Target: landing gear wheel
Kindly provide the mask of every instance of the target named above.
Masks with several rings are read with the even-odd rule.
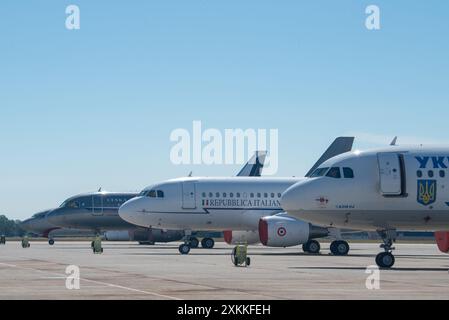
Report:
[[[190,253],[190,249],[191,249],[189,245],[185,244],[181,244],[179,247],[179,252],[183,255],[188,255]]]
[[[345,241],[342,240],[332,241],[330,248],[332,254],[336,256],[346,256],[349,252],[350,248],[348,243]]]
[[[211,238],[204,238],[201,242],[202,248],[208,249],[212,249],[214,247],[215,243],[215,241]]]
[[[198,248],[199,246],[199,240],[197,238],[193,237],[191,238],[190,239],[190,247],[193,248]]]
[[[246,265],[247,267],[251,265],[251,260],[248,256],[246,259]]]
[[[55,241],[53,239],[49,239],[48,242],[50,246],[54,245]]]
[[[380,268],[389,269],[395,264],[395,258],[392,253],[388,252],[384,252],[379,254],[376,256],[376,263]]]
[[[307,253],[314,254],[319,254],[321,249],[320,243],[318,241],[314,240],[311,240],[304,244],[303,245],[303,251]]]

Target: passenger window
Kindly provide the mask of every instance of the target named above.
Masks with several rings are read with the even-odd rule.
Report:
[[[239,194],[238,192],[236,195],[237,198],[240,198],[241,196],[240,192]]]
[[[260,198],[261,198],[261,193],[257,193],[257,197]]]
[[[444,170],[440,170],[440,177],[443,178],[445,177],[445,171]]]
[[[281,198],[282,196],[282,194],[280,193],[278,193],[278,198]]]
[[[223,198],[226,198],[227,196],[227,194],[225,193],[223,193]]]
[[[428,176],[431,178],[435,177],[434,176],[434,172],[431,170],[428,171]]]
[[[230,197],[233,198],[234,196],[234,194],[232,193],[230,193]]]
[[[341,178],[340,168],[338,167],[332,167],[326,175],[328,177],[335,178],[339,178],[337,179]]]
[[[267,198],[268,198],[268,193],[264,193],[264,197]]]
[[[206,193],[204,191],[202,194],[203,199],[204,198],[206,198]]]
[[[213,193],[211,191],[209,194],[210,199],[211,198],[213,197]]]
[[[216,194],[216,198],[219,198],[220,197],[220,193],[217,192]]]
[[[273,193],[271,193],[271,198],[274,198],[275,196],[275,194]]]
[[[250,198],[254,198],[254,193],[250,193]]]
[[[344,167],[343,170],[344,178],[346,178],[353,179],[354,177],[354,173],[352,169],[347,167]]]
[[[420,178],[424,175],[423,174],[421,170],[418,170],[417,173],[417,177]]]
[[[158,190],[157,193],[157,197],[160,198],[164,198],[164,192],[160,190]]]

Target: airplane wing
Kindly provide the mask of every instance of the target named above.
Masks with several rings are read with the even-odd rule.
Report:
[[[330,146],[321,157],[314,165],[305,176],[305,177],[309,177],[315,170],[317,168],[324,162],[331,158],[332,158],[340,154],[348,152],[352,150],[353,143],[354,141],[354,137],[338,137]]]
[[[246,164],[243,168],[237,175],[237,177],[260,177],[262,173],[263,168],[267,152],[265,151],[256,151],[254,155]]]

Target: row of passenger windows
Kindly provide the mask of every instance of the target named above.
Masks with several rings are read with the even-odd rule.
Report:
[[[145,190],[141,192],[140,196],[143,196],[153,198],[164,198],[164,192],[161,190]]]
[[[124,203],[133,197],[108,197],[94,196],[93,201],[92,200],[92,196],[88,196],[84,197],[67,201],[62,204],[61,207],[72,208],[89,208],[93,207],[97,208],[104,207],[120,207]]]
[[[226,198],[229,196],[229,198],[248,198],[248,193],[239,193],[241,192],[233,193],[228,193],[224,192],[222,193],[218,192],[212,193],[214,192],[208,192],[210,193],[203,192],[202,195],[203,198],[209,197],[210,198],[214,198],[212,197],[219,198],[221,197]],[[277,198],[281,198],[282,194],[280,193],[249,193],[249,197],[252,198]]]
[[[324,168],[319,168],[314,171],[311,176],[312,178],[325,176],[338,179],[342,178],[342,170],[343,172],[343,177],[349,179],[353,179],[354,177],[354,170],[348,167],[343,167],[341,171],[340,167],[334,167],[328,168],[330,167],[326,167]]]
[[[427,176],[430,178],[432,178],[437,174],[432,170],[428,170],[427,172]],[[439,177],[444,178],[446,176],[446,172],[444,170],[440,170],[438,174],[439,174]],[[417,172],[417,176],[418,178],[422,178],[424,174],[422,170],[418,170]]]

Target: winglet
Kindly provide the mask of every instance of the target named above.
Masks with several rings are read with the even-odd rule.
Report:
[[[317,168],[323,163],[329,159],[338,155],[351,151],[354,141],[354,137],[339,137],[335,139],[335,140],[321,157],[314,165],[309,171],[306,175],[306,177],[309,177],[315,170]]]

